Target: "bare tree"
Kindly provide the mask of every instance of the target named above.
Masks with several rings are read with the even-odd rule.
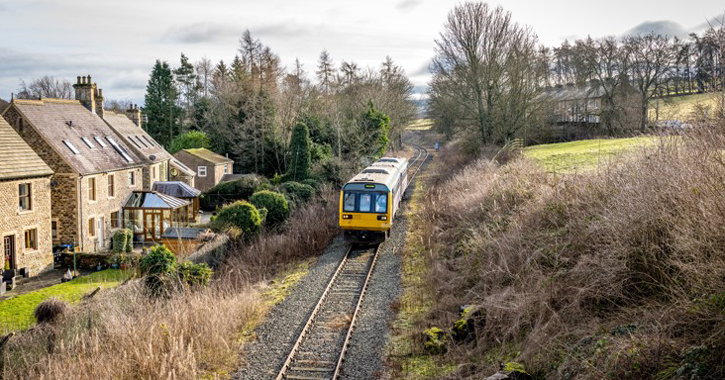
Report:
[[[41,78],[32,80],[29,85],[23,80],[21,79],[18,91],[17,97],[23,99],[51,98],[64,99],[73,99],[75,95],[71,82],[65,79],[56,78],[51,76],[45,76]]]
[[[528,27],[522,27],[511,20],[511,14],[500,7],[492,9],[486,3],[465,3],[454,8],[449,14],[444,29],[436,43],[436,54],[432,65],[434,90],[446,91],[436,95],[432,99],[447,99],[446,104],[456,104],[456,116],[465,126],[469,126],[478,133],[483,143],[500,142],[512,136],[524,126],[525,120],[510,113],[514,109],[516,114],[531,114],[531,99],[536,90],[538,80],[532,81],[525,71],[535,72],[535,51],[536,37]],[[509,101],[516,101],[516,104],[502,104]]]
[[[333,80],[336,72],[333,60],[327,50],[323,50],[320,55],[318,62],[318,65],[316,73],[319,85],[324,93],[329,93],[331,89]]]
[[[648,115],[649,103],[652,98],[658,95],[659,89],[665,85],[665,76],[670,71],[671,63],[674,53],[669,37],[653,33],[627,37],[624,40],[623,50],[632,82],[640,96],[640,128],[643,133],[648,125]]]

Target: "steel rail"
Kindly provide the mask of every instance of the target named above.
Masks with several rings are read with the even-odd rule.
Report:
[[[352,250],[353,246],[351,244],[346,253],[317,303],[292,349],[288,355],[284,364],[276,379],[277,380],[283,380],[298,349],[307,334],[324,302],[329,294],[335,281],[344,267]]]
[[[354,330],[358,315],[362,305],[363,300],[370,282],[371,277],[377,261],[380,244],[375,247],[375,251],[364,283],[352,318],[348,330],[345,341],[342,347],[342,351],[338,360],[335,371],[331,380],[337,380],[341,370],[343,362],[349,346],[352,334]]]

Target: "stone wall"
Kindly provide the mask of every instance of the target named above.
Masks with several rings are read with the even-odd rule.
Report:
[[[143,168],[143,188],[146,190],[150,190],[152,187],[154,182],[161,181],[167,181],[169,177],[168,173],[169,163],[170,160],[166,160],[161,162],[153,164],[148,165]],[[154,168],[156,173],[156,177],[153,176]]]
[[[0,252],[4,252],[4,236],[14,235],[15,239],[16,265],[18,269],[28,267],[32,276],[53,268],[53,262],[51,228],[51,189],[49,177],[8,181],[0,181],[0,207]],[[18,207],[19,187],[23,183],[31,183],[31,210],[21,212]],[[37,249],[31,248],[25,249],[25,230],[37,229]],[[0,262],[4,265],[4,258],[0,255]]]
[[[81,250],[85,252],[97,252],[107,250],[111,247],[112,234],[119,228],[111,228],[111,213],[118,211],[122,219],[122,209],[133,191],[139,191],[143,189],[141,168],[134,169],[123,170],[80,177],[79,185],[80,191],[80,235],[84,238],[80,240]],[[101,241],[97,230],[93,237],[89,230],[89,221],[92,217],[96,222],[96,231],[99,222],[103,219],[103,240]],[[90,200],[89,185],[89,178],[96,178],[96,201]],[[109,175],[114,175],[115,193],[114,197],[109,197],[108,179]],[[128,175],[129,171],[134,171],[136,178],[135,186],[129,186]]]

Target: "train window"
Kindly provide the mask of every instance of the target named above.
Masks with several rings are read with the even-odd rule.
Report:
[[[387,194],[378,194],[376,198],[375,208],[375,212],[380,213],[386,213],[387,211]]]
[[[374,194],[366,193],[368,194],[362,193],[364,194],[360,194],[359,209],[360,212],[371,212],[372,196]]]
[[[344,196],[344,211],[348,212],[352,212],[355,211],[355,202],[356,194],[354,193],[345,193]]]

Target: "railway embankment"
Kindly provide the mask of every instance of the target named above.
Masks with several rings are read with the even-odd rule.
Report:
[[[721,126],[706,126],[678,138],[661,137],[657,143],[635,148],[629,153],[601,159],[595,170],[554,175],[536,161],[511,150],[493,149],[466,156],[456,143],[442,149],[426,183],[416,194],[403,259],[403,291],[387,359],[393,379],[480,379],[500,371],[526,373],[533,378],[564,379],[634,378],[639,379],[717,379],[725,377],[725,302],[725,258],[722,254],[722,238],[725,234],[725,195],[721,190],[725,172],[720,153],[725,145]]]

